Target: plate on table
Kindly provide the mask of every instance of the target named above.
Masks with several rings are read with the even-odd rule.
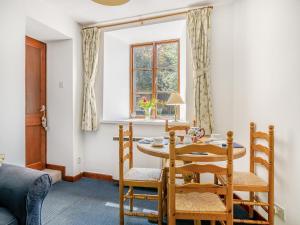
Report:
[[[164,145],[164,143],[158,144],[152,143],[151,146],[153,147],[162,148]]]

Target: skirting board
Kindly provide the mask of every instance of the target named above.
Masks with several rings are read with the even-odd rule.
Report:
[[[83,172],[75,176],[66,176],[65,173],[65,166],[56,165],[52,164],[48,164],[47,163],[46,168],[50,169],[57,170],[61,171],[62,175],[62,179],[65,181],[71,182],[75,182],[79,180],[83,177],[85,177],[98,180],[113,181],[113,179],[111,175],[102,174],[98,173],[88,172]]]
[[[111,175],[107,175],[98,173],[88,172],[83,172],[82,176],[85,177],[98,180],[102,180],[111,181],[111,182],[113,181],[113,177]]]

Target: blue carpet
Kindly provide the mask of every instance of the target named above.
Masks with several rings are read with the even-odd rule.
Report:
[[[46,198],[44,202],[42,213],[42,221],[43,225],[119,225],[119,209],[113,206],[118,204],[118,186],[110,182],[100,181],[84,178],[79,181],[73,183],[67,182],[60,182],[54,185]],[[153,225],[145,218],[125,217],[125,225]],[[155,210],[157,205],[153,202],[143,201],[136,201],[135,204],[138,208]],[[241,209],[234,209],[237,216],[244,219],[247,213]],[[189,221],[178,221],[177,225],[192,225],[193,223]],[[146,192],[146,190],[139,190],[139,192]],[[206,225],[206,222],[201,224]]]

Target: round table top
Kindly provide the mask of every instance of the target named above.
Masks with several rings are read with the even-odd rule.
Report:
[[[167,145],[162,146],[164,147],[153,147],[152,144],[147,144],[137,143],[137,148],[139,151],[152,156],[157,157],[168,159],[169,157],[169,146]],[[181,160],[185,161],[184,159],[188,158],[190,159],[197,158],[197,160],[193,160],[191,161],[204,162],[213,162],[226,161],[228,156],[224,155],[218,155],[209,153],[205,153],[207,154],[199,155],[191,154],[181,155],[176,158],[176,160]],[[233,151],[233,158],[236,159],[240,158],[246,155],[246,149],[243,147],[239,148],[234,148]]]

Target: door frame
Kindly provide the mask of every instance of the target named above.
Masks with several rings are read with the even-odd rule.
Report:
[[[41,53],[41,86],[40,84],[41,89],[41,93],[45,93],[41,96],[41,102],[42,104],[43,102],[46,107],[46,119],[47,117],[47,60],[47,56],[46,58],[47,52],[47,44],[38,40],[35,39],[28,36],[25,36],[25,95],[26,93],[26,46],[37,47],[44,48],[44,49]],[[26,116],[26,98],[25,100],[25,163],[26,167],[28,167],[34,169],[41,170],[46,168],[47,160],[47,134],[46,130],[41,127],[42,131],[41,133],[42,137],[44,140],[44,150],[42,153],[41,157],[42,159],[40,164],[40,162],[31,164],[29,164],[27,151],[26,140],[27,135],[26,132],[27,121]],[[41,112],[40,117],[41,118],[42,117],[42,113]]]

